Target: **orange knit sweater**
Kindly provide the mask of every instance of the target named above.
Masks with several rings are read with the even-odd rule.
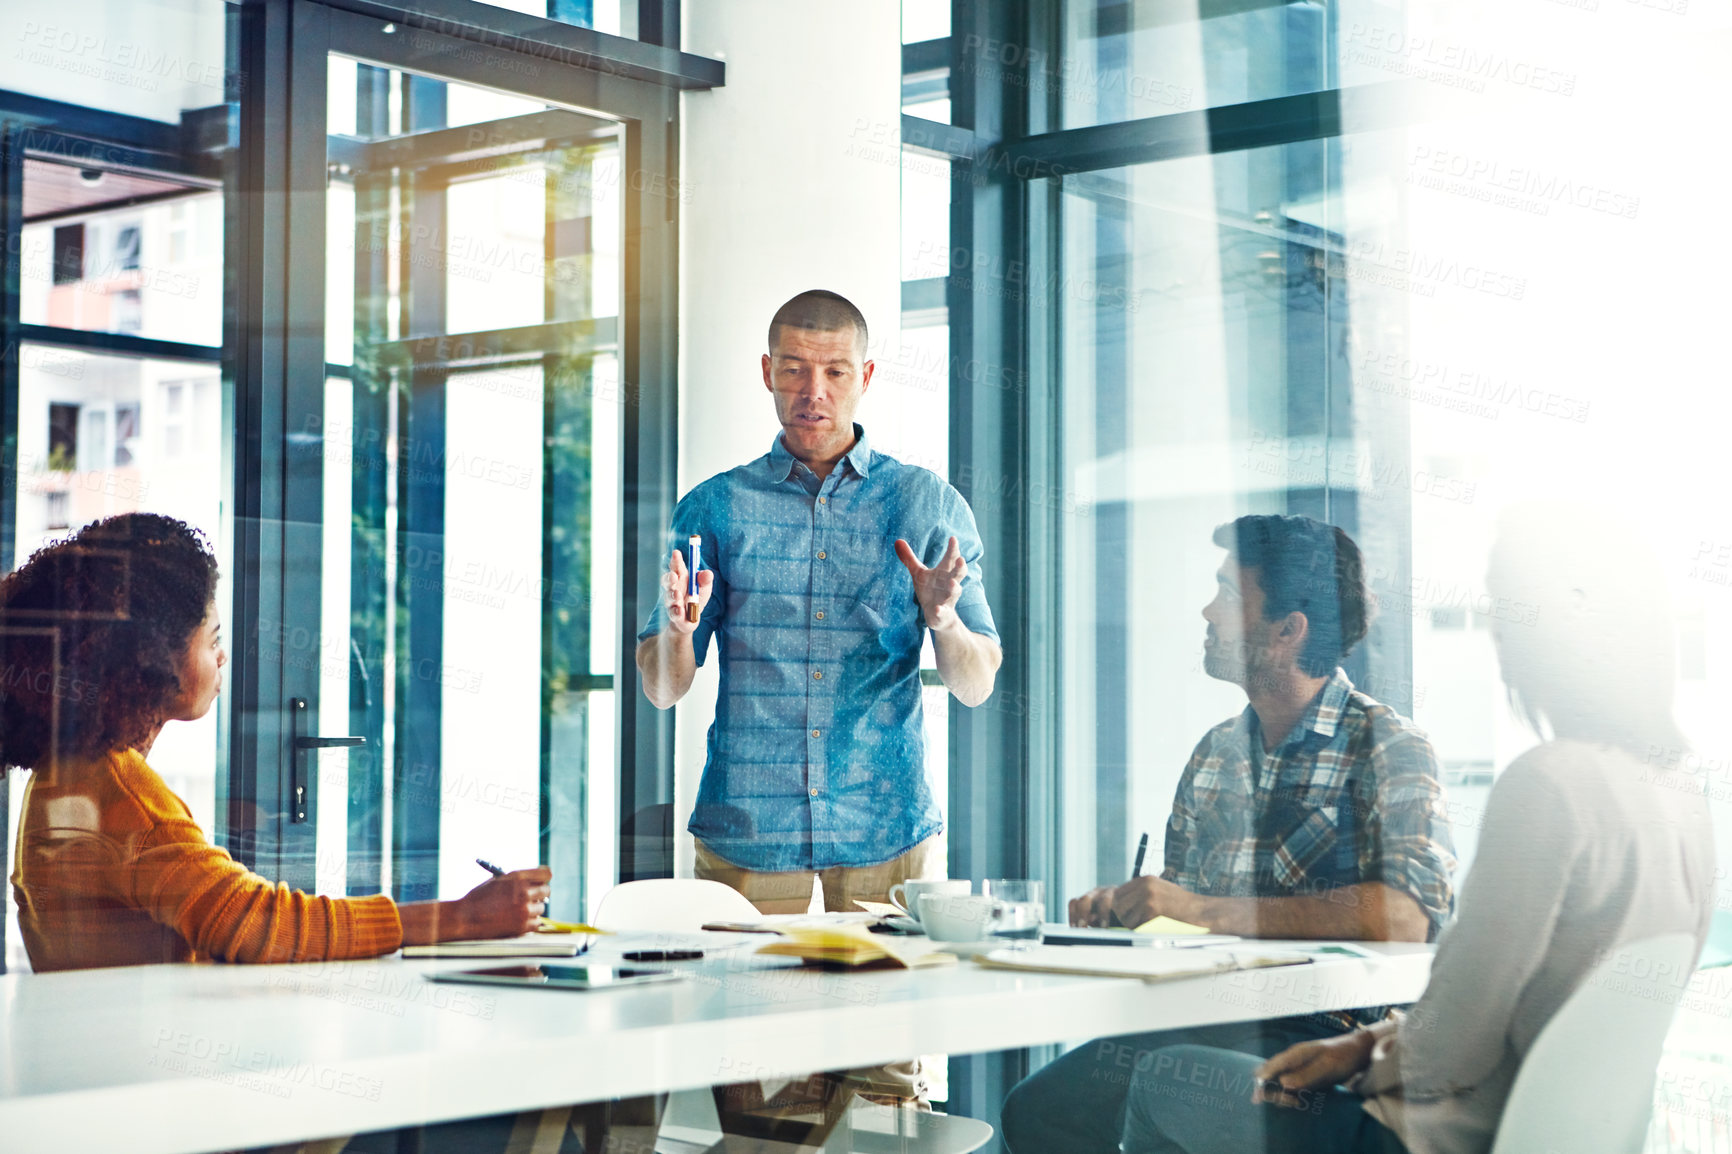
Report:
[[[385,894],[346,900],[307,895],[252,873],[207,841],[185,805],[135,750],[123,750],[89,762],[33,772],[25,795],[12,879],[22,935],[35,971],[211,959],[238,962],[281,962],[369,957],[391,952],[402,943],[397,905]]]

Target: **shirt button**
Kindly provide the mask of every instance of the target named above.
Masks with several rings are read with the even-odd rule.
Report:
[[[819,551],[817,554],[817,558],[821,560],[826,559],[827,555],[825,551]]]
[[[824,677],[821,671],[814,671],[813,676],[814,680],[820,680]]]
[[[825,617],[825,613],[822,611],[817,611],[815,615],[817,620],[823,620]]]
[[[813,797],[817,797],[819,794],[819,790],[813,787],[810,791],[810,795]]]
[[[811,732],[811,736],[815,738],[819,738],[821,731],[818,729],[812,729]]]
[[[820,504],[827,504],[827,498],[822,496],[818,499]]]

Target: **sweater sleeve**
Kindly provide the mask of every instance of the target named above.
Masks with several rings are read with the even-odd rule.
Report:
[[[1464,1092],[1481,1083],[1502,1060],[1509,1046],[1508,1032],[1518,999],[1543,960],[1569,884],[1576,855],[1569,797],[1553,783],[1534,751],[1505,770],[1488,800],[1478,853],[1461,892],[1460,917],[1441,935],[1427,988],[1390,1037],[1380,1038],[1368,1070],[1355,1089],[1367,1097],[1400,1089],[1405,1098],[1416,1100]]]
[[[401,945],[402,931],[396,904],[384,894],[358,898],[334,898],[305,894],[248,871],[221,848],[212,845],[164,785],[162,797],[139,796],[137,780],[133,781],[134,797],[153,818],[152,829],[138,844],[133,859],[120,865],[122,899],[180,934],[199,954],[230,962],[293,962],[373,957],[394,951]]]

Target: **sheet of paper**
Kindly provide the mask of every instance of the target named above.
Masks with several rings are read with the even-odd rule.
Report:
[[[855,904],[863,910],[876,916],[903,916],[903,911],[892,904],[856,899]]]
[[[1179,935],[1197,935],[1206,934],[1211,931],[1206,927],[1195,925],[1162,915],[1154,918],[1135,927],[1135,932],[1146,934]]]

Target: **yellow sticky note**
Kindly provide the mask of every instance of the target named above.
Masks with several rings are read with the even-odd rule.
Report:
[[[1210,933],[1208,928],[1181,921],[1162,915],[1135,927],[1135,932],[1139,933],[1173,935],[1197,935]]]
[[[536,933],[581,933],[596,934],[605,932],[585,923],[572,923],[557,921],[543,917],[539,919]]]

